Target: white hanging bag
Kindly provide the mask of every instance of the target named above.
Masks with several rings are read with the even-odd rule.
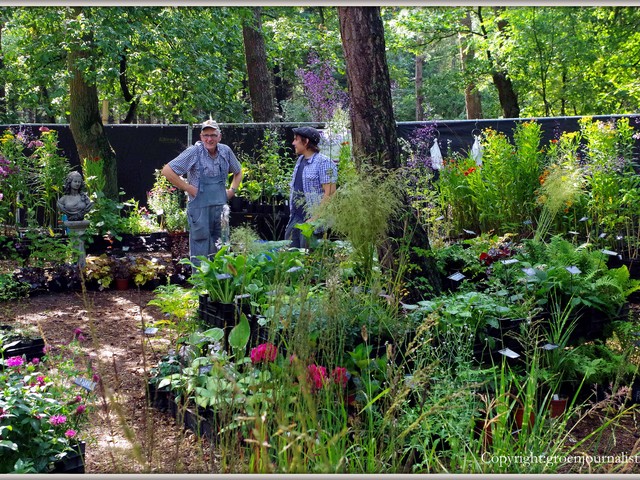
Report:
[[[480,135],[474,135],[475,140],[472,146],[471,151],[471,156],[475,161],[476,165],[481,166],[482,164],[483,148],[480,142]]]
[[[441,151],[439,147],[437,139],[436,138],[433,145],[430,150],[430,154],[432,163],[432,168],[436,170],[442,169],[443,165],[443,159]]]

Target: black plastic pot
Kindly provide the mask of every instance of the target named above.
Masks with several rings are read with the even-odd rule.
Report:
[[[149,405],[156,409],[160,411],[168,411],[171,395],[172,395],[169,389],[165,388],[161,389],[158,389],[156,384],[149,382],[148,385],[148,392],[147,401]]]
[[[18,343],[7,348],[4,352],[4,357],[7,358],[17,356],[26,356],[26,360],[30,361],[36,358],[40,359],[45,355],[43,350],[45,345],[43,338],[27,339],[18,339]]]
[[[55,462],[52,469],[49,473],[60,473],[64,474],[79,473],[85,473],[85,462],[86,442],[81,442],[75,446],[73,451],[66,452],[66,455],[62,459]]]

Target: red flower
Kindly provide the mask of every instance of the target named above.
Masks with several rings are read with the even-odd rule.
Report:
[[[252,349],[250,353],[250,356],[252,363],[269,362],[275,361],[277,354],[277,350],[276,346],[270,343],[263,343]]]
[[[342,367],[336,367],[332,372],[331,377],[335,383],[343,387],[345,387],[348,381],[348,373],[346,368]]]
[[[327,373],[325,367],[312,364],[307,367],[308,375],[308,379],[312,385],[313,389],[317,391],[317,390],[321,389],[327,379]]]
[[[464,176],[467,176],[474,172],[477,169],[474,167],[470,167],[469,169],[464,172]]]

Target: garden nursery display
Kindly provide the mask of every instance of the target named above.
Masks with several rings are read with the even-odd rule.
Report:
[[[81,169],[93,207],[86,215],[85,262],[79,266],[75,237],[61,224],[55,204],[61,186],[71,167],[57,149],[55,129],[41,128],[36,149],[17,131],[5,130],[0,147],[0,256],[0,473],[83,472],[92,473],[637,473],[635,423],[640,393],[638,345],[640,334],[640,182],[635,144],[638,133],[629,117],[606,121],[583,117],[576,132],[559,132],[547,143],[536,120],[518,122],[511,138],[488,127],[478,135],[478,148],[461,153],[445,152],[437,162],[430,147],[438,132],[427,126],[403,144],[403,165],[396,173],[355,164],[346,140],[338,150],[338,191],[315,210],[314,223],[299,226],[311,243],[308,249],[289,248],[280,225],[286,224],[287,159],[277,156],[282,142],[268,130],[256,159],[246,158],[240,200],[260,202],[271,216],[271,226],[252,224],[247,203],[231,204],[231,213],[243,215],[243,222],[232,223],[216,255],[193,264],[188,255],[184,196],[157,174],[144,208],[136,198],[118,203],[105,195],[99,160],[84,160]],[[417,220],[406,221],[390,262],[386,242],[402,208],[401,198],[410,203]],[[426,230],[430,244],[419,249],[409,241],[418,229]],[[415,272],[418,261],[432,266],[430,279]],[[314,243],[312,235],[318,225],[326,228],[324,237]]]

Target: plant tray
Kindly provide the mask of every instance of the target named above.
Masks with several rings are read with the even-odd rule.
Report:
[[[6,358],[25,355],[28,362],[36,358],[40,359],[45,355],[43,350],[45,345],[43,338],[36,338],[34,339],[20,339],[19,343],[8,348],[4,352],[4,358]]]
[[[61,473],[65,474],[78,473],[85,473],[85,462],[86,442],[80,442],[75,448],[75,450],[67,452],[65,457],[55,462],[50,473]]]

